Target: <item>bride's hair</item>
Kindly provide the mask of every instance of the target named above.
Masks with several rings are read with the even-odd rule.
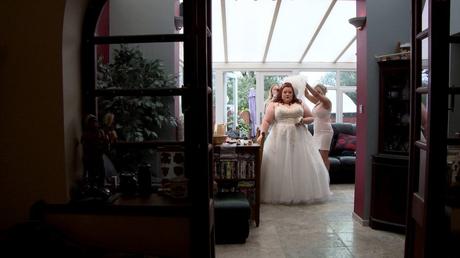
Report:
[[[292,100],[290,104],[295,103],[301,104],[302,102],[301,100],[296,97],[295,90],[293,86],[290,82],[286,82],[282,84],[279,90],[279,93],[278,93],[273,101],[273,102],[277,102],[281,103],[283,102],[282,97],[282,93],[285,88],[291,88],[292,92],[293,92],[292,96]]]

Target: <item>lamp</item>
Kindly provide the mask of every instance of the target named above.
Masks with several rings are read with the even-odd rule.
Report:
[[[351,24],[359,30],[362,30],[366,22],[366,16],[362,16],[364,17],[357,17],[351,18],[348,20],[350,24]]]

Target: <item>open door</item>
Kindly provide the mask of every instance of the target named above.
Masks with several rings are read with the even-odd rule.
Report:
[[[447,198],[447,150],[451,140],[448,134],[448,100],[450,84],[449,77],[450,4],[450,0],[412,0],[411,77],[411,118],[410,141],[410,167],[407,204],[408,208],[405,257],[449,257],[449,218],[445,211],[448,207]]]

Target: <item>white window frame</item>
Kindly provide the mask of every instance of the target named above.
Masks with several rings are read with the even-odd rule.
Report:
[[[255,64],[247,63],[241,64],[235,63],[231,64],[219,63],[214,63],[213,68],[216,80],[213,86],[215,93],[216,106],[215,123],[226,123],[226,113],[225,98],[226,90],[224,86],[224,72],[245,71],[254,71],[256,74],[256,102],[258,117],[256,124],[259,125],[261,113],[258,108],[263,107],[264,97],[263,91],[264,83],[264,76],[277,75],[288,75],[286,76],[296,75],[302,72],[336,72],[336,78],[337,86],[328,86],[328,90],[336,90],[336,122],[339,123],[343,122],[343,94],[347,92],[357,92],[357,86],[340,86],[340,72],[345,71],[352,71],[356,72],[356,63],[334,64],[313,63],[309,64],[285,64],[279,63],[268,66],[265,64]]]

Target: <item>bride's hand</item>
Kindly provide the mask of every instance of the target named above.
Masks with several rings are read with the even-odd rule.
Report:
[[[299,126],[304,125],[304,121],[303,117],[301,117],[297,120],[299,121],[294,125]]]

